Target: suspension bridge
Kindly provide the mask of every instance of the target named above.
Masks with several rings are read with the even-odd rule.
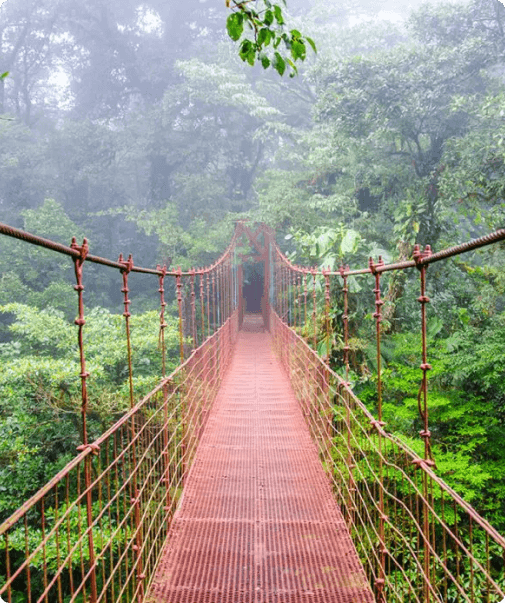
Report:
[[[77,311],[76,327],[80,359],[82,443],[71,462],[0,525],[0,598],[9,603],[133,602],[140,603],[393,602],[502,602],[505,598],[505,538],[438,477],[430,443],[428,377],[430,368],[427,344],[427,268],[431,263],[505,240],[505,229],[438,253],[416,247],[412,261],[386,265],[380,258],[361,270],[324,270],[294,266],[276,246],[272,229],[239,222],[229,247],[214,265],[184,272],[162,266],[152,269],[136,266],[131,256],[114,261],[91,255],[86,241],[66,246],[0,224],[0,233],[65,255],[74,263]],[[382,416],[381,331],[383,274],[399,270],[418,270],[421,340],[419,406],[425,455],[419,457],[400,439],[389,432]],[[88,262],[118,271],[124,306],[125,352],[129,367],[130,408],[115,425],[92,442],[87,427],[88,406],[84,294]],[[161,372],[159,385],[142,399],[134,399],[129,281],[137,272],[149,275],[159,283]],[[357,275],[370,282],[376,329],[378,414],[374,417],[350,389],[349,278]],[[178,313],[180,367],[166,375],[167,353],[165,344],[167,283],[172,283]],[[329,367],[333,324],[330,312],[336,295],[343,311],[341,330],[344,339],[342,377]],[[262,266],[261,289],[253,315],[244,298],[244,263],[250,261]],[[243,253],[244,243],[250,246],[252,253]]]

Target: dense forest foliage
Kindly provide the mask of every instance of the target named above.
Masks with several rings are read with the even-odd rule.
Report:
[[[91,253],[115,259],[120,252],[133,252],[135,264],[205,265],[224,249],[237,219],[265,222],[276,229],[278,243],[297,262],[336,267],[343,263],[362,268],[371,254],[389,260],[410,258],[415,242],[439,249],[505,225],[505,9],[498,0],[472,0],[468,3],[413,6],[389,3],[290,0],[284,12],[291,33],[300,31],[317,45],[317,55],[309,48],[295,78],[282,78],[261,59],[253,65],[231,40],[238,32],[225,25],[230,12],[224,2],[137,0],[10,0],[0,7],[0,72],[9,74],[0,80],[0,220],[68,245],[72,236],[89,238]],[[501,529],[505,529],[505,447],[505,257],[503,244],[462,257],[429,269],[431,428],[439,473]],[[71,267],[48,253],[4,238],[0,239],[0,516],[1,520],[70,458],[78,442],[79,369],[73,320],[77,309]],[[419,309],[416,276],[387,276],[384,330],[385,396],[387,426],[418,448],[417,390],[419,385]],[[91,383],[91,431],[100,432],[125,409],[126,357],[119,342],[122,285],[103,271],[89,266],[86,274],[87,336]],[[155,284],[131,278],[136,392],[146,391],[159,375]],[[372,409],[375,403],[372,290],[352,280],[352,377],[355,390]],[[333,361],[338,370],[342,362],[341,310],[335,290]],[[166,331],[176,365],[176,319]]]

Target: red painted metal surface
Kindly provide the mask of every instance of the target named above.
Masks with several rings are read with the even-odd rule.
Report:
[[[302,601],[346,603],[366,603],[374,600],[352,542],[345,522],[336,504],[299,406],[281,366],[271,350],[271,338],[264,330],[261,315],[247,315],[230,368],[219,392],[186,484],[182,503],[174,519],[166,550],[147,600],[151,603],[222,602],[295,602]]]
[[[428,376],[426,268],[431,263],[505,239],[505,230],[433,254],[416,249],[413,261],[386,265],[380,260],[359,271],[342,266],[338,272],[293,266],[274,244],[272,230],[262,225],[254,232],[240,223],[226,252],[211,266],[185,272],[158,266],[155,270],[135,266],[132,259],[114,261],[90,255],[86,244],[67,247],[1,224],[1,233],[70,257],[75,264],[78,317],[76,321],[82,388],[82,443],[74,460],[0,525],[0,597],[8,602],[67,603],[130,602],[309,601],[372,602],[371,585],[377,602],[454,603],[502,603],[505,596],[505,538],[438,477],[430,449]],[[421,284],[422,381],[418,399],[426,452],[422,459],[389,431],[382,419],[381,367],[382,273],[417,267]],[[96,441],[89,443],[86,424],[88,409],[86,354],[82,333],[86,323],[83,266],[88,261],[121,271],[124,298],[125,354],[129,357],[130,411]],[[133,399],[130,322],[129,280],[138,272],[159,278],[162,381],[142,400]],[[377,354],[378,418],[373,416],[349,388],[351,330],[349,277],[373,278]],[[247,238],[265,263],[263,318],[248,317],[231,373],[220,390],[242,316],[242,272],[237,247]],[[182,365],[165,378],[165,282],[173,284],[179,320],[179,349]],[[340,298],[342,302],[343,379],[328,367],[336,321],[330,315]],[[285,376],[270,351],[263,321],[269,326]],[[215,395],[218,403],[206,428]]]

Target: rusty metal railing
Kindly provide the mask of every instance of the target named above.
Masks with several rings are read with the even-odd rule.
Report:
[[[76,320],[81,370],[82,394],[81,412],[82,442],[74,459],[0,526],[0,598],[9,603],[21,601],[51,603],[141,601],[146,593],[163,549],[167,534],[208,415],[229,360],[238,331],[238,279],[234,256],[237,235],[217,262],[209,267],[185,272],[158,266],[155,270],[135,266],[131,257],[114,262],[90,255],[86,240],[80,247],[75,241],[68,247],[0,224],[0,233],[70,256],[75,266],[78,315]],[[86,318],[83,298],[85,264],[91,261],[120,271],[119,285],[123,294],[125,330],[125,356],[128,360],[130,410],[110,429],[93,442],[89,441],[87,422],[88,408],[86,352],[83,340]],[[155,275],[159,281],[160,304],[159,336],[162,371],[159,385],[140,401],[134,398],[130,317],[132,301],[129,297],[129,278],[134,272]],[[166,376],[165,322],[166,308],[166,280],[172,278],[179,322],[179,349],[181,364],[171,375]]]
[[[21,601],[48,603],[142,601],[152,579],[199,440],[236,339],[239,322],[239,272],[235,260],[237,233],[223,256],[211,267],[184,272],[161,267],[146,269],[135,266],[131,257],[115,262],[90,255],[86,241],[66,247],[0,224],[0,232],[68,256],[74,261],[78,304],[77,330],[80,355],[82,442],[75,459],[0,526],[0,597],[9,603]],[[289,374],[337,498],[379,603],[387,601],[499,603],[505,596],[504,562],[505,539],[436,475],[430,441],[428,418],[426,319],[426,266],[434,261],[505,238],[505,230],[490,236],[437,254],[417,250],[413,261],[388,266],[379,261],[362,270],[319,271],[292,266],[276,247],[265,250],[265,257],[275,265],[270,275],[269,323],[280,356]],[[419,270],[423,345],[419,403],[425,452],[422,459],[384,427],[381,407],[381,273],[415,267]],[[86,319],[83,294],[86,261],[118,269],[124,305],[125,355],[128,359],[130,411],[97,440],[90,443],[86,423],[88,411],[86,352],[82,337]],[[349,357],[348,277],[356,274],[373,275],[378,367],[378,419],[372,415],[348,387]],[[133,385],[129,279],[136,271],[159,278],[162,375],[159,385],[141,401],[135,401]],[[322,351],[331,356],[331,295],[330,278],[343,279],[344,380],[306,342],[318,348],[320,331],[326,332]],[[167,377],[165,344],[166,279],[172,279],[178,319],[181,366]]]
[[[505,239],[505,229],[486,237],[434,254],[428,247],[423,251],[416,247],[412,261],[389,265],[371,261],[367,269],[352,271],[345,267],[338,271],[308,269],[295,266],[275,247],[273,265],[275,288],[271,302],[270,326],[278,353],[289,376],[336,497],[379,603],[402,602],[436,603],[471,602],[501,603],[505,598],[505,538],[497,531],[436,474],[436,467],[430,443],[427,378],[428,372],[426,303],[426,267],[430,263]],[[418,268],[420,279],[421,332],[422,346],[420,385],[418,400],[425,456],[419,457],[398,437],[388,432],[382,418],[381,320],[382,316],[381,273],[409,268]],[[377,382],[378,416],[374,417],[349,388],[349,354],[348,277],[359,274],[373,277],[377,352]],[[328,367],[331,350],[330,282],[331,277],[342,279],[343,378]]]

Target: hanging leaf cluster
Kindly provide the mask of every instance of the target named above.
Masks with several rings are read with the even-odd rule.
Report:
[[[226,5],[232,11],[227,20],[227,31],[232,40],[239,43],[239,54],[242,60],[252,66],[258,61],[262,63],[263,69],[274,68],[281,76],[288,72],[291,78],[297,74],[296,61],[306,59],[309,45],[315,53],[316,47],[313,40],[296,29],[289,30],[286,26],[282,6],[286,6],[286,1],[282,0],[281,4],[265,0],[251,0],[244,2],[236,0],[226,0]],[[248,36],[244,32],[249,32],[253,37]]]

